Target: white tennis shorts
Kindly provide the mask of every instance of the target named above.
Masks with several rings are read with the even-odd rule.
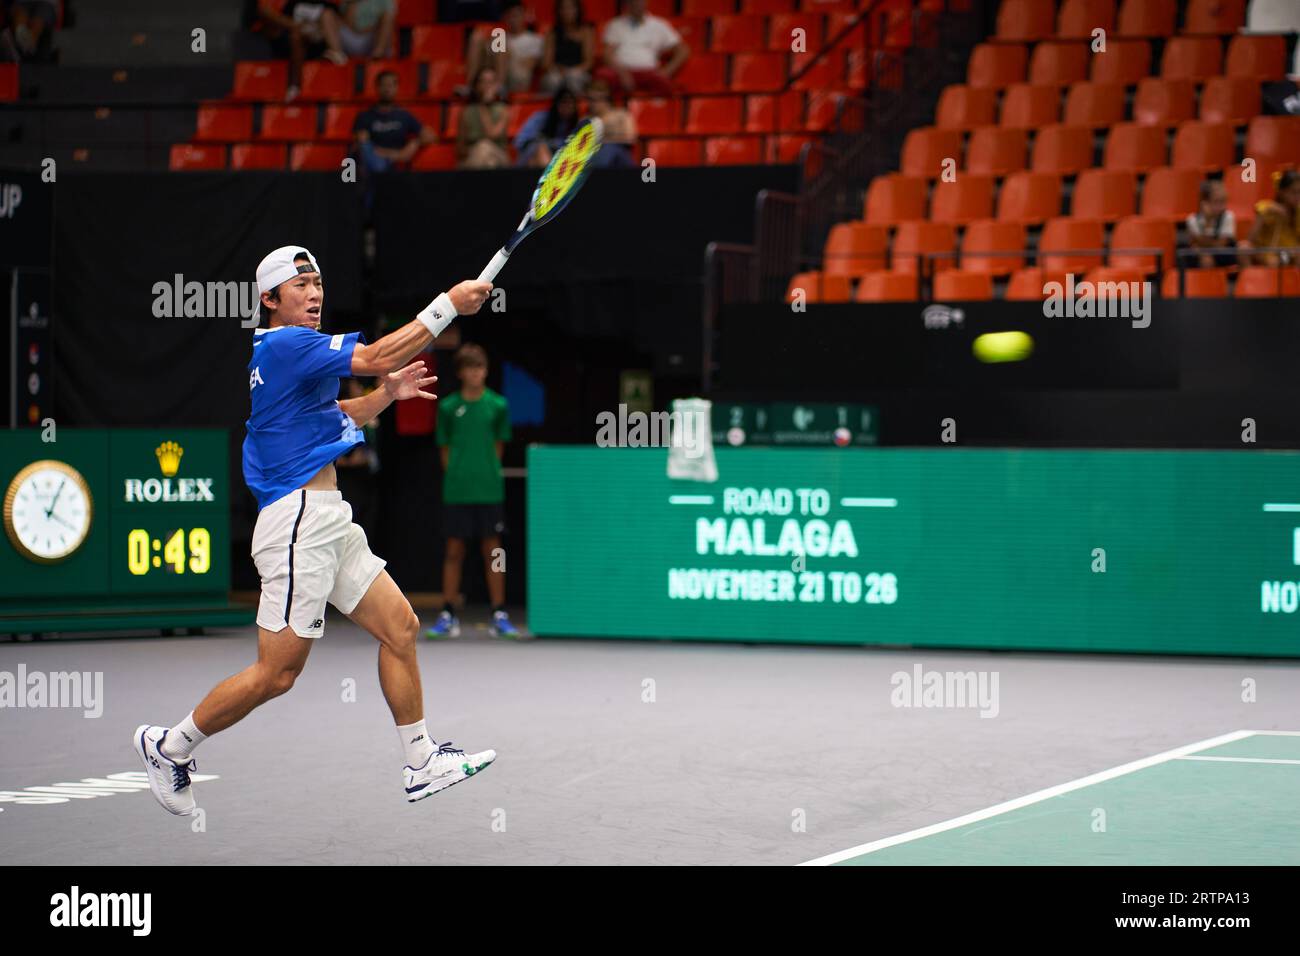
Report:
[[[387,563],[370,552],[365,531],[352,521],[352,510],[339,491],[298,489],[260,510],[254,530],[251,552],[261,578],[261,596],[256,624],[276,632],[288,625],[301,638],[320,638],[324,632],[325,607],[328,602],[347,615],[353,610]]]

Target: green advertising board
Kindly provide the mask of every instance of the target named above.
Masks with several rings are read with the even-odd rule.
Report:
[[[720,448],[715,484],[670,480],[664,450],[534,445],[528,464],[528,597],[530,627],[539,635],[671,638],[1282,656],[1300,655],[1300,453],[1262,452]]]

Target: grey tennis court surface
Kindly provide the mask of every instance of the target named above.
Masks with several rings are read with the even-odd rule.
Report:
[[[0,791],[6,796],[43,794],[63,801],[32,806],[0,801],[0,859],[10,864],[483,864],[796,864],[884,841],[1177,748],[1242,730],[1300,730],[1300,664],[1280,661],[1043,655],[666,642],[490,639],[480,626],[458,641],[420,643],[428,726],[438,740],[499,751],[498,762],[480,776],[416,805],[403,800],[399,746],[375,676],[376,644],[366,633],[335,616],[294,689],[198,748],[198,772],[218,777],[195,784],[203,822],[171,816],[117,774],[140,770],[128,738],[137,723],[175,723],[217,682],[254,659],[256,638],[251,630],[172,638],[107,638],[0,644],[0,672],[103,672],[103,716],[87,719],[82,708],[0,709]],[[1216,863],[1239,845],[1241,862],[1250,863],[1294,816],[1295,802],[1276,812],[1300,774],[1294,752],[1272,749],[1269,762],[1180,763],[1168,786],[1185,787],[1201,769],[1255,792],[1254,821],[1192,807],[1177,833],[1179,861],[1195,862],[1196,827],[1215,828]],[[1058,821],[1064,848],[1107,839],[1127,862],[1161,862],[1161,842],[1123,825],[1137,798],[1127,792],[1108,806],[1105,794],[1070,804],[1077,812]],[[997,674],[996,716],[981,717],[981,707],[896,707],[898,674],[913,674],[936,672]],[[905,861],[944,863],[1016,862],[1017,848],[1004,842],[984,861],[985,838],[963,844],[954,829],[936,848]],[[1041,829],[1027,828],[1025,862],[1069,862],[1045,850]],[[1154,775],[1140,793],[1142,820],[1166,797]],[[60,785],[97,778],[73,797]],[[103,780],[124,783],[125,792],[106,793]],[[1108,810],[1105,830],[1096,830],[1097,808]],[[1171,799],[1167,813],[1179,814],[1188,802]]]

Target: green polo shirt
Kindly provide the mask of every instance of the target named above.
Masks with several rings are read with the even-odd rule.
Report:
[[[509,441],[511,434],[506,398],[486,387],[483,394],[475,401],[466,401],[459,392],[439,400],[436,441],[439,445],[449,447],[449,459],[443,482],[443,502],[449,504],[502,503],[505,497],[500,462],[496,454],[495,443]]]

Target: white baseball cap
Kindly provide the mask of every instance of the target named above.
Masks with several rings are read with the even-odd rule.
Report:
[[[256,272],[257,284],[259,293],[270,292],[286,281],[301,273],[314,272],[319,273],[320,269],[313,255],[303,246],[292,245],[280,247],[268,254],[258,266]],[[308,264],[297,264],[294,260],[299,257],[306,257]]]

